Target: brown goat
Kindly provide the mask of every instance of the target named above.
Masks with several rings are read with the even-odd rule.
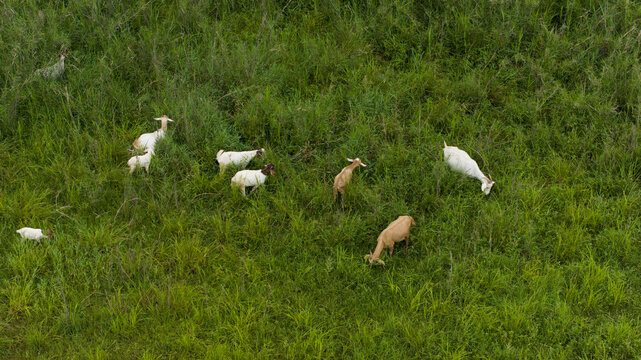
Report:
[[[359,158],[351,159],[347,158],[348,162],[349,161],[353,163],[343,168],[341,172],[335,177],[333,188],[333,194],[335,199],[339,191],[343,196],[344,194],[346,185],[351,181],[352,173],[355,168],[359,165],[365,167],[368,165],[363,164]]]
[[[411,225],[417,225],[411,216],[399,216],[396,220],[389,224],[387,228],[382,231],[378,238],[376,248],[374,252],[364,256],[364,257],[371,264],[374,262],[384,265],[386,263],[379,258],[384,248],[389,248],[389,256],[391,257],[393,252],[394,244],[403,240],[405,240],[406,249],[407,249],[410,230]]]

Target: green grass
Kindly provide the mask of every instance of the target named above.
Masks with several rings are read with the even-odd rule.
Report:
[[[127,2],[6,0],[0,3],[0,316],[0,352],[3,358],[169,359],[174,358],[367,358],[520,359],[633,358],[641,352],[641,186],[641,148],[638,140],[641,123],[641,5],[633,1],[547,0],[499,1],[133,1]],[[264,147],[267,155],[249,164],[254,169],[272,161],[277,175],[245,200],[229,186],[232,170],[221,176],[214,156],[219,149],[246,150]],[[397,216],[411,214],[419,225],[412,229],[409,252],[399,248],[384,267],[369,267],[362,257],[374,248],[379,232]],[[164,114],[176,120],[157,149],[148,175],[140,171],[129,177],[126,163],[134,138],[159,126],[152,118]],[[479,182],[450,172],[442,161],[442,141],[468,151],[497,182],[489,196],[482,195]],[[347,163],[345,157],[360,157],[369,167],[357,169],[343,204],[332,201],[332,179]],[[68,53],[64,78],[52,82],[31,76],[36,69],[52,63],[61,48]],[[40,245],[20,241],[14,230],[24,226],[52,228],[57,237]]]

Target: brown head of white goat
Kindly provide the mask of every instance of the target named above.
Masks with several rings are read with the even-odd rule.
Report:
[[[455,146],[449,146],[444,142],[443,154],[445,161],[453,171],[478,179],[482,182],[481,190],[488,196],[492,188],[495,183],[492,178],[484,175],[481,171],[476,161],[470,157],[468,153]]]
[[[360,165],[361,166],[366,167],[367,165],[361,162],[359,158],[352,159],[348,158],[346,159],[351,162],[351,164],[343,168],[341,172],[336,176],[334,180],[333,191],[334,198],[336,199],[337,193],[344,195],[346,187],[351,181],[352,173],[354,169]]]
[[[377,240],[377,245],[373,254],[371,252],[363,257],[371,264],[374,263],[385,265],[384,261],[380,259],[380,255],[385,248],[388,249],[390,258],[392,256],[395,243],[405,240],[406,250],[407,248],[410,231],[410,227],[417,224],[411,216],[399,216],[396,220],[389,224],[387,228],[382,231]]]

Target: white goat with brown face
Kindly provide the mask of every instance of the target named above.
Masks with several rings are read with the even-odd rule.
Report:
[[[382,231],[377,240],[377,245],[374,252],[364,256],[365,259],[371,264],[374,262],[384,265],[386,263],[379,258],[384,248],[388,248],[390,258],[392,255],[395,243],[405,240],[406,249],[408,246],[408,240],[411,226],[416,224],[414,220],[411,216],[399,216],[396,220],[389,224],[387,228]]]
[[[27,239],[34,240],[40,243],[40,240],[46,238],[53,239],[54,235],[50,229],[47,229],[47,235],[44,235],[41,229],[37,229],[28,227],[24,227],[16,231],[20,235],[22,239]]]
[[[346,186],[350,183],[352,175],[353,170],[360,165],[361,166],[366,167],[367,165],[362,163],[360,159],[358,158],[353,159],[347,158],[348,162],[349,161],[353,163],[343,168],[341,172],[335,177],[333,188],[333,194],[335,199],[339,191],[343,196],[345,191]]]
[[[482,191],[488,196],[495,182],[490,177],[486,177],[481,171],[476,161],[471,158],[469,154],[455,146],[448,146],[444,141],[444,147],[443,152],[445,161],[453,171],[461,173],[470,177],[474,177],[482,182]]]
[[[134,142],[133,145],[134,149],[139,150],[151,149],[153,151],[156,141],[164,137],[166,133],[167,129],[167,122],[172,122],[174,121],[166,116],[168,115],[164,115],[154,120],[161,121],[161,128],[153,132],[140,135]]]
[[[243,170],[239,171],[232,177],[231,182],[231,188],[239,188],[243,196],[245,196],[245,187],[253,187],[252,192],[265,182],[268,175],[274,176],[274,164],[267,164],[264,169],[260,170]]]
[[[264,148],[260,148],[256,150],[238,152],[230,151],[219,150],[216,157],[217,161],[218,161],[221,173],[224,173],[225,169],[230,166],[234,166],[240,168],[245,168],[252,159],[257,156],[261,156],[264,152]]]

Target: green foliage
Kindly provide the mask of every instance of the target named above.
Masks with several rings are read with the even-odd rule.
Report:
[[[640,266],[641,151],[638,142],[641,91],[640,38],[641,4],[625,0],[423,1],[204,1],[54,2],[6,0],[0,6],[0,236],[0,352],[7,358],[452,358],[609,358],[630,359],[641,353]],[[252,160],[249,169],[274,162],[276,174],[246,199],[230,188],[231,169],[220,175],[215,157],[218,150],[246,150],[265,147],[265,156]],[[416,218],[407,252],[399,246],[385,267],[370,267],[363,260],[383,228],[401,214]],[[165,114],[176,120],[158,145],[149,171],[129,175],[126,164],[134,138],[159,126],[152,118]],[[442,163],[442,141],[468,151],[497,183],[488,197],[482,195],[479,182],[453,173]],[[360,157],[369,167],[357,169],[344,199],[332,200],[332,179],[347,163],[345,157]],[[60,49],[67,52],[65,75],[54,81],[33,76],[36,69],[53,64]],[[39,244],[20,240],[14,230],[24,226],[53,229],[57,237]]]

